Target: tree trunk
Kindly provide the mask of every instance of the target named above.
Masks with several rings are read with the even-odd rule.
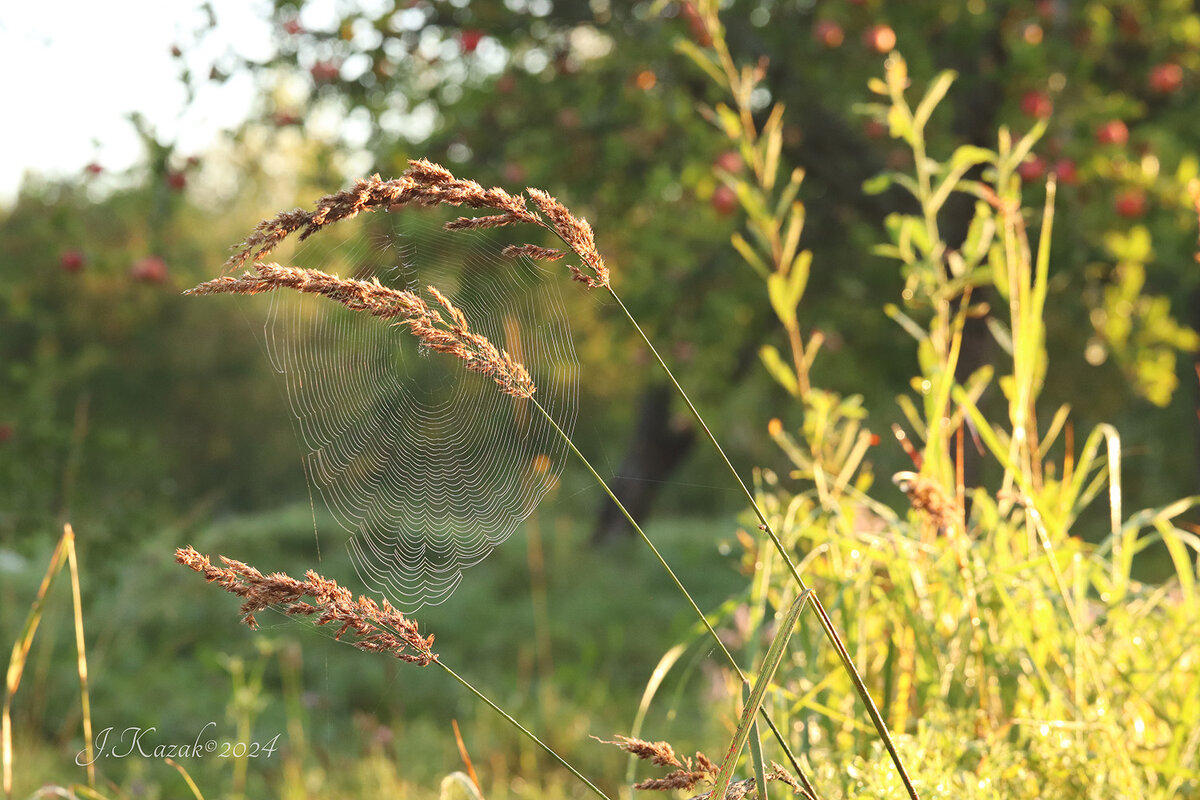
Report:
[[[654,383],[646,388],[640,400],[633,438],[615,477],[609,481],[610,487],[639,525],[649,513],[665,479],[686,459],[695,441],[695,428],[672,426],[670,416],[673,389],[666,384]],[[629,523],[614,503],[606,496],[590,540],[597,544],[623,538],[630,533]]]

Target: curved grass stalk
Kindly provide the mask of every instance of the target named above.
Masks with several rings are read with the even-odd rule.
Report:
[[[748,681],[747,677],[710,622],[658,549],[585,456],[576,446],[569,436],[537,401],[534,396],[527,400],[540,412],[589,472],[651,551],[700,620],[712,639],[742,682]],[[760,715],[769,727],[805,788],[814,797],[818,796],[784,737],[771,718],[765,708],[759,707]]]
[[[431,662],[442,668],[448,674],[507,721],[525,736],[531,740],[603,800],[613,800],[578,770],[538,737],[478,689],[439,659],[435,659]]]

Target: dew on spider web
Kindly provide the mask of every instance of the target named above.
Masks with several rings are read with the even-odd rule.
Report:
[[[405,611],[446,600],[462,579],[464,570],[484,560],[527,517],[554,482],[565,460],[566,444],[529,402],[504,394],[491,379],[466,369],[462,361],[422,345],[401,325],[347,309],[324,298],[287,291],[272,292],[264,333],[267,354],[284,387],[303,453],[307,476],[346,535],[348,549],[363,582]],[[279,262],[411,290],[436,307],[425,286],[434,285],[462,310],[471,328],[511,354],[527,368],[537,388],[536,399],[569,434],[576,416],[578,366],[562,291],[570,284],[562,275],[524,257],[512,258],[500,254],[513,235],[506,231],[443,231],[441,213],[410,208],[396,213],[373,213],[323,229],[290,253],[278,252]]]

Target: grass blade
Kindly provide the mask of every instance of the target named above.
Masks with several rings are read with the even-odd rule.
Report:
[[[71,580],[74,624],[77,653],[77,670],[80,686],[82,724],[87,763],[88,786],[95,789],[95,760],[93,750],[93,733],[90,709],[90,696],[85,641],[83,623],[81,594],[78,565],[74,543],[73,527],[69,523],[64,526],[64,538],[70,537],[67,544],[67,557]]]
[[[20,684],[31,646],[42,617],[46,596],[53,579],[61,570],[67,558],[68,550],[73,550],[74,533],[68,524],[54,551],[32,606],[27,616],[20,635],[14,644],[7,670],[4,704],[0,722],[0,757],[2,761],[4,794],[8,799],[13,797],[12,766],[12,729],[11,710],[12,700]]]
[[[765,696],[766,690],[783,657],[799,616],[813,590],[809,589],[800,594],[788,611],[771,643],[744,708],[735,734],[721,767],[716,784],[710,796],[711,800],[724,800],[740,753],[745,744]]]
[[[766,776],[757,715],[752,720],[750,735],[748,741],[756,782],[758,800],[768,800]],[[743,681],[743,703],[748,703],[750,698],[750,683]]]

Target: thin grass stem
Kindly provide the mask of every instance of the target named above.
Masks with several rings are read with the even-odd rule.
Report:
[[[79,678],[82,724],[87,762],[87,775],[89,788],[94,789],[96,784],[95,761],[93,750],[93,736],[89,684],[82,609],[81,589],[76,551],[74,544],[75,536],[71,523],[64,525],[64,538],[67,542],[67,556],[72,592],[74,628],[76,642],[77,672]]]
[[[700,620],[741,681],[747,681],[746,676],[705,615],[658,549],[588,460],[558,423],[533,396],[529,400],[563,439],[569,448],[583,464],[651,551]],[[764,708],[760,708],[761,715],[771,730],[806,789],[816,798],[816,793],[787,742]]]
[[[441,668],[468,690],[511,724],[530,740],[536,744],[583,783],[597,795],[604,800],[613,800],[611,798],[549,746],[464,678],[436,657],[432,662]]]

